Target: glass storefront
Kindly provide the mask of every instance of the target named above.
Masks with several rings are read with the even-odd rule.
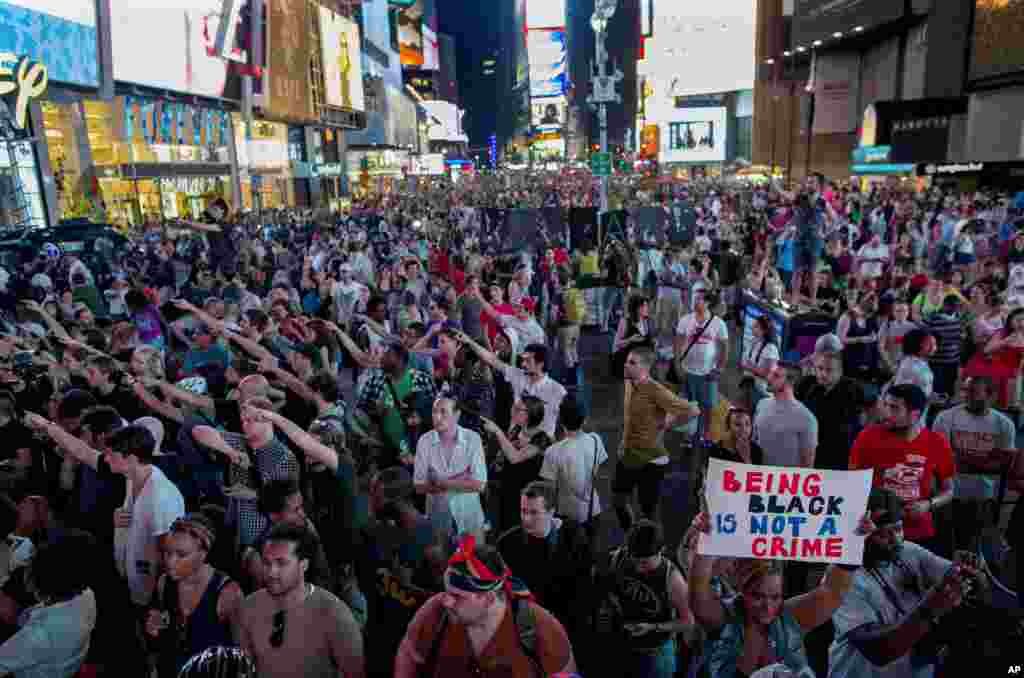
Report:
[[[232,125],[227,111],[145,97],[125,96],[106,102],[89,100],[67,103],[46,102],[42,103],[44,128],[55,182],[60,219],[86,217],[109,222],[119,226],[133,226],[152,220],[198,217],[212,198],[221,197],[231,203],[230,163],[228,146]]]
[[[266,121],[255,121],[247,138],[244,122],[239,114],[232,114],[235,129],[236,147],[239,168],[242,173],[242,207],[246,210],[278,209],[295,204],[293,178],[290,172],[291,162],[289,152],[289,127],[284,124]]]
[[[45,226],[47,222],[36,159],[32,141],[0,141],[0,200],[0,226]]]
[[[349,177],[354,197],[363,197],[370,194],[388,194],[394,190],[397,183],[405,177],[411,166],[410,152],[403,150],[348,150],[348,161]]]

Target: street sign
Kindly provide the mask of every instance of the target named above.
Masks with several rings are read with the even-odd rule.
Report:
[[[591,155],[591,171],[594,176],[599,176],[608,177],[612,175],[612,155],[608,152],[596,152]]]

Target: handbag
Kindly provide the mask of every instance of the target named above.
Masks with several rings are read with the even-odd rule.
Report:
[[[681,365],[688,356],[693,347],[702,336],[716,317],[714,314],[711,314],[708,320],[705,324],[689,343],[681,357],[677,361],[673,360],[673,368],[677,362]],[[677,369],[676,376],[681,380],[677,383],[682,383],[682,375],[679,374]]]

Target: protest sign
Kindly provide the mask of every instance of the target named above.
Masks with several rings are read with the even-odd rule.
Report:
[[[862,563],[864,538],[855,533],[866,510],[872,479],[872,471],[842,471],[750,465],[710,459],[705,486],[708,513],[711,523],[711,534],[701,534],[698,553],[719,556],[835,563],[858,565]]]

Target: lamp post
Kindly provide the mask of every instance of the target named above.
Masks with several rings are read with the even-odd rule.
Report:
[[[599,124],[601,153],[608,153],[607,134],[607,103],[621,103],[621,97],[616,91],[616,84],[624,78],[622,72],[616,67],[611,73],[607,73],[607,53],[605,47],[608,23],[615,12],[618,0],[596,0],[595,9],[590,22],[596,38],[596,48],[595,59],[592,65],[592,90],[587,100],[593,110],[597,111]],[[608,212],[608,177],[603,175],[600,179],[600,215]]]

